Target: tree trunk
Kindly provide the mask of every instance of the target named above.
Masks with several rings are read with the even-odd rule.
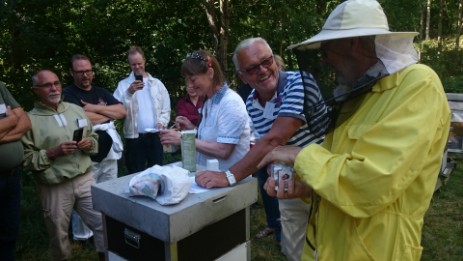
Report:
[[[431,4],[432,0],[427,0],[426,13],[426,17],[425,34],[425,40],[429,40],[430,38],[429,34],[430,28],[431,6]]]
[[[221,25],[219,33],[219,39],[217,51],[217,57],[220,62],[222,66],[223,71],[226,72],[228,68],[227,67],[227,54],[229,34],[228,35],[229,29],[229,1],[227,0],[220,0],[220,5],[221,21]]]
[[[419,49],[422,50],[423,48],[423,37],[422,37],[424,32],[424,28],[425,10],[423,10],[421,11],[420,20],[420,28],[418,38],[419,36]]]
[[[445,6],[445,0],[440,0],[440,4],[438,20],[438,33],[437,37],[438,49],[440,52],[442,49],[442,41],[443,43],[442,36],[442,28],[443,14]]]
[[[458,16],[456,32],[456,46],[455,48],[458,52],[459,48],[459,44],[460,40],[459,41],[461,34],[462,25],[463,21],[462,23],[463,4],[463,0],[461,0],[459,1],[458,10]]]
[[[229,0],[219,0],[219,4],[220,10],[217,12],[214,6],[214,0],[206,0],[204,5],[208,22],[209,23],[209,27],[214,37],[215,43],[214,47],[215,55],[221,66],[224,71],[228,70],[227,69],[227,59],[226,59],[228,40],[229,16]]]

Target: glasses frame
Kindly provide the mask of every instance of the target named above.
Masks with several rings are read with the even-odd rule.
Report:
[[[94,71],[93,70],[77,71],[73,70],[73,73],[81,77],[81,75],[82,77],[85,73],[87,76],[95,74],[94,73]]]
[[[41,84],[37,84],[33,85],[34,88],[38,88],[49,89],[53,87],[59,87],[61,86],[61,82],[59,81],[55,81],[53,82],[45,83]]]
[[[266,68],[266,69],[273,65],[274,61],[274,56],[273,54],[263,60],[258,64],[245,69],[239,70],[243,73],[245,73],[249,75],[254,75],[259,71],[261,67]]]

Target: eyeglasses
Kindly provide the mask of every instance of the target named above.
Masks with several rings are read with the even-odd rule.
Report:
[[[245,72],[250,75],[254,75],[255,74],[259,71],[261,66],[265,68],[269,68],[273,63],[274,59],[272,54],[271,56],[265,59],[260,63],[256,65],[250,67],[246,69],[240,70],[241,72]]]
[[[88,75],[92,75],[94,72],[92,70],[78,71],[74,71],[73,69],[73,73],[79,76],[83,76],[84,74]]]
[[[61,82],[59,81],[53,81],[55,82],[51,82],[42,84],[37,84],[33,85],[33,87],[38,88],[47,88],[49,89],[53,87],[53,86],[55,87],[59,87],[61,86]]]
[[[203,57],[200,53],[196,52],[192,52],[194,53],[188,53],[186,58],[189,59],[196,59],[202,61],[208,62],[208,59]]]

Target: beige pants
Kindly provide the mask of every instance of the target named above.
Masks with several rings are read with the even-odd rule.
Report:
[[[286,256],[288,261],[300,261],[302,256],[302,251],[304,246],[310,209],[310,205],[304,202],[300,198],[294,199],[279,199],[279,206],[282,230],[281,233],[281,251]]]
[[[100,162],[92,162],[93,175],[97,183],[98,183],[117,178],[118,170],[117,160],[105,158]],[[86,225],[78,214],[73,210],[71,221],[72,225],[71,226],[73,235],[75,240],[86,240],[93,236],[92,230]]]
[[[43,216],[50,239],[52,260],[61,260],[69,258],[71,250],[68,233],[70,219],[72,210],[75,209],[89,227],[93,230],[95,247],[98,252],[105,252],[102,218],[100,213],[93,209],[91,191],[91,187],[95,182],[92,172],[88,171],[89,172],[57,185],[37,185],[38,194],[42,205]]]

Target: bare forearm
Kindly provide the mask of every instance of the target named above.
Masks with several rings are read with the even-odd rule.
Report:
[[[86,113],[91,113],[98,114],[102,116],[106,117],[107,120],[114,120],[121,119],[125,117],[126,113],[124,106],[122,104],[108,105],[109,106],[103,105],[93,105],[87,104],[89,105],[84,106],[84,111],[85,109]]]
[[[209,141],[200,140],[196,139],[196,149],[200,152],[205,154],[211,156],[221,159],[227,159],[231,154],[235,146],[235,144],[228,144]]]
[[[13,129],[13,130],[6,135],[2,140],[6,142],[17,141],[15,140],[20,140],[26,131],[30,129],[30,124],[29,127],[25,126],[21,126],[18,128]]]
[[[276,142],[271,142],[264,140],[259,140],[252,148],[243,158],[230,168],[230,171],[234,174],[237,181],[241,180],[254,173],[258,170],[257,166],[259,162],[263,159],[266,154],[281,144]]]
[[[231,167],[230,170],[238,181],[254,173],[258,170],[257,165],[264,157],[268,153],[278,146],[286,145],[287,141],[294,135],[303,123],[301,120],[290,117],[278,117],[275,121],[270,131],[260,139],[244,157],[244,158]]]
[[[126,116],[126,112],[124,106],[121,104],[115,104],[117,105],[103,106],[102,105],[103,108],[99,113],[113,120],[116,120],[124,118]]]
[[[87,117],[88,117],[93,125],[100,124],[108,121],[111,119],[103,115],[97,113],[91,112],[86,112]]]
[[[9,118],[4,118],[0,120],[0,143],[3,143],[8,142],[10,142],[5,140],[5,139],[10,131],[11,131],[15,128],[15,124],[17,124]]]
[[[21,108],[18,108],[11,111],[17,116],[17,122],[13,122],[13,125],[9,125],[9,130],[4,132],[3,129],[0,133],[1,141],[1,143],[4,143],[19,140],[27,131],[31,129],[31,124],[30,120],[27,115]]]

